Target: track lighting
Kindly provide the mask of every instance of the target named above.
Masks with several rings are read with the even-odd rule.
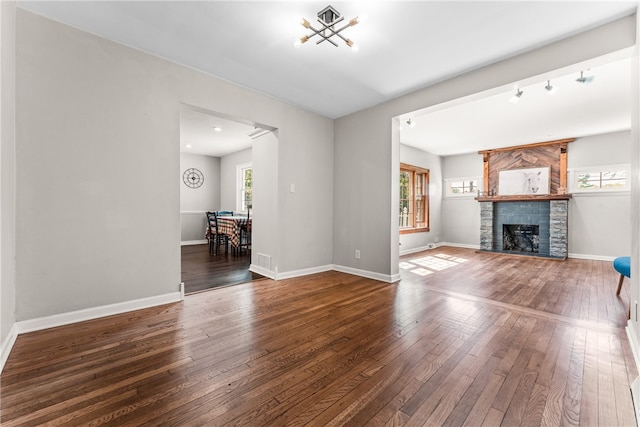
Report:
[[[519,89],[517,89],[516,93],[508,100],[513,104],[517,104],[520,100],[521,96],[523,95],[523,91]]]
[[[549,94],[553,95],[557,91],[557,87],[550,84],[550,80],[548,80],[546,85],[545,88]]]

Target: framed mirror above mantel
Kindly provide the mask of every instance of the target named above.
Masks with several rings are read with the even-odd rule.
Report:
[[[554,200],[566,200],[572,197],[567,192],[567,145],[575,140],[571,138],[544,142],[478,151],[483,157],[483,191],[478,193],[476,200],[481,201]],[[512,185],[507,187],[504,182],[500,182],[501,176],[503,180],[508,176],[519,176],[522,181],[522,189]],[[526,181],[528,175],[535,179],[534,185]],[[522,171],[521,175],[514,173]]]

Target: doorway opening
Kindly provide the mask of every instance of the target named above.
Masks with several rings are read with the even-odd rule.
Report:
[[[256,280],[263,277],[250,271],[252,255],[253,219],[253,144],[258,143],[261,137],[272,132],[273,128],[248,121],[219,114],[198,107],[183,105],[180,110],[180,181],[181,265],[181,280],[184,284],[185,294]],[[223,229],[219,221],[218,232],[224,235],[223,244],[212,248],[209,244],[209,227],[207,212],[217,212],[227,211],[232,215],[224,220],[228,222]]]

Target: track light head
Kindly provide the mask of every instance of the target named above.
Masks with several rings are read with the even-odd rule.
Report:
[[[523,92],[521,89],[517,89],[516,93],[508,100],[513,104],[517,104],[520,100],[523,94]]]
[[[550,80],[548,80],[546,85],[545,88],[549,94],[553,95],[554,94],[557,92],[557,87],[550,84]]]
[[[581,71],[580,73],[580,77],[576,79],[576,82],[584,84],[590,83],[594,81],[595,76],[584,76],[584,71]]]

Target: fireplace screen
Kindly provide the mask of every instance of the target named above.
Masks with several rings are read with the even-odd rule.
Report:
[[[539,253],[539,225],[519,224],[503,224],[503,250],[506,251],[520,252]]]

